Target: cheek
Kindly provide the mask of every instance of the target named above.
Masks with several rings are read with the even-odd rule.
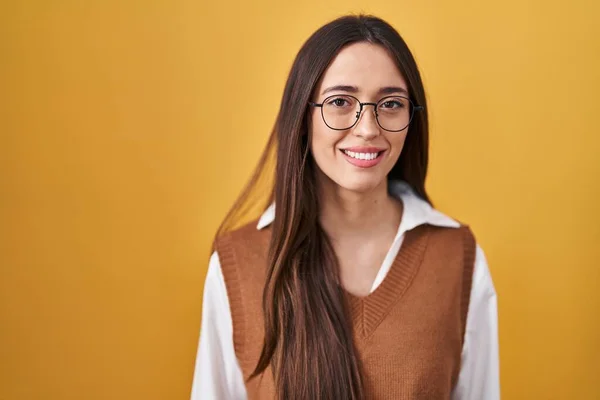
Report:
[[[311,138],[310,147],[314,157],[317,162],[321,161],[326,162],[336,155],[336,146],[343,136],[331,130],[322,123],[318,123],[311,124]]]
[[[392,149],[392,154],[393,158],[397,160],[401,153],[403,149],[406,137],[406,132],[401,132],[400,134],[396,133],[395,135],[391,134],[392,135],[387,135],[387,140],[390,145],[391,151]]]
[[[335,175],[339,168],[340,154],[338,154],[337,145],[344,136],[344,135],[331,130],[323,124],[316,123],[311,126],[311,133],[310,148],[314,162],[320,171],[331,178]]]

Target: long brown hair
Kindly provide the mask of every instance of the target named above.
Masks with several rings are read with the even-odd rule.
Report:
[[[424,185],[428,159],[428,123],[425,93],[416,63],[407,45],[395,29],[383,20],[370,15],[349,15],[334,20],[320,28],[305,42],[294,61],[284,91],[279,112],[273,131],[253,176],[220,227],[218,234],[230,229],[264,191],[260,184],[265,182],[273,187],[268,202],[275,201],[276,211],[269,250],[266,282],[264,287],[263,304],[265,336],[261,356],[249,380],[263,373],[270,365],[274,376],[278,398],[287,400],[364,399],[364,392],[360,364],[353,343],[351,326],[344,295],[338,279],[338,262],[330,242],[318,221],[319,206],[315,178],[315,164],[309,149],[310,138],[308,104],[318,82],[328,65],[343,47],[356,42],[369,42],[386,48],[407,82],[409,94],[414,103],[424,106],[425,111],[416,113],[409,129],[402,153],[388,178],[405,180],[422,199],[429,201]],[[274,178],[270,173],[271,162],[275,163]]]

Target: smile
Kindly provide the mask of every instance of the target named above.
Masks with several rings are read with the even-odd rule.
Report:
[[[366,153],[360,152],[356,152],[345,150],[341,150],[348,156],[356,159],[363,160],[372,160],[378,157],[382,152]]]
[[[364,168],[369,168],[374,166],[378,164],[383,158],[382,156],[385,152],[385,150],[381,150],[377,151],[377,149],[364,149],[367,151],[354,151],[343,149],[339,149],[345,157],[344,158],[351,164],[357,167]]]

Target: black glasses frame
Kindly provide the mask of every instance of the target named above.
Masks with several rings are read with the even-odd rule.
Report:
[[[416,111],[420,111],[424,109],[423,106],[414,104],[408,97],[402,96],[386,96],[375,103],[371,102],[362,102],[357,98],[351,95],[343,94],[337,94],[326,97],[321,103],[309,102],[308,104],[313,107],[319,107],[321,110],[321,115],[324,122],[331,130],[347,130],[353,128],[359,120],[364,107],[368,105],[374,106],[374,110],[377,123],[380,128],[386,131],[393,132],[399,132],[408,128],[413,118]],[[353,124],[346,128],[332,128],[327,122],[324,116],[323,105],[330,99],[341,96],[354,98],[360,106],[359,110],[357,111],[356,118]],[[397,98],[399,97],[408,100],[411,107],[409,120],[406,126],[398,130],[390,130],[383,127],[379,121],[377,110],[379,104],[390,98]]]

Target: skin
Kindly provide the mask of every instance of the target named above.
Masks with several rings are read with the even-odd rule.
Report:
[[[372,106],[366,106],[354,128],[343,131],[333,130],[326,126],[317,107],[312,110],[310,126],[311,134],[311,151],[317,167],[317,180],[320,202],[320,222],[331,240],[340,265],[340,279],[345,290],[357,296],[368,295],[381,264],[395,236],[402,217],[402,203],[387,193],[387,176],[399,157],[405,142],[407,129],[400,132],[389,132],[382,129],[377,124]],[[351,94],[363,102],[376,102],[388,94],[407,95],[399,92],[381,94],[380,89],[386,87],[398,87],[407,90],[407,84],[391,57],[383,47],[367,43],[355,43],[342,49],[327,68],[314,93],[313,101],[319,103],[332,94]],[[340,149],[357,146],[372,146],[385,149],[382,161],[376,166],[369,168],[360,168],[350,164]],[[336,90],[323,94],[326,89],[337,85],[355,86],[356,91]]]

